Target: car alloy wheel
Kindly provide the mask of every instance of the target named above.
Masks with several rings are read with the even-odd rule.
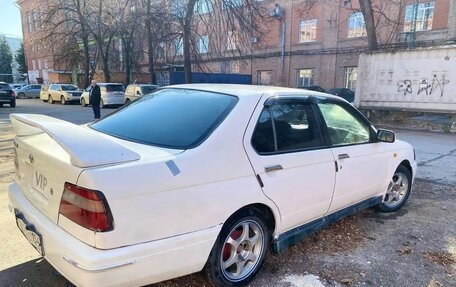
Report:
[[[25,94],[21,92],[21,93],[18,94],[17,98],[26,98]]]
[[[100,100],[100,108],[104,108],[105,106],[103,100]]]
[[[81,105],[84,107],[88,106],[87,105],[84,98],[82,98],[81,101]]]
[[[396,211],[404,205],[408,198],[410,194],[411,189],[412,177],[411,173],[407,167],[400,165],[395,172],[389,184],[385,195],[382,203],[378,205],[378,209],[385,212],[391,212]]]
[[[48,102],[51,104],[55,103],[54,102],[52,96],[49,95]]]
[[[221,231],[217,240],[214,245],[205,267],[205,271],[213,285],[220,287],[231,286],[243,286],[251,281],[263,263],[269,242],[270,235],[263,215],[255,209],[250,209],[242,211],[227,221]]]
[[[66,104],[66,101],[64,96],[61,96],[61,104],[64,105]]]
[[[264,232],[258,224],[255,221],[247,220],[241,222],[232,229],[229,235],[224,242],[220,257],[221,269],[226,278],[235,282],[243,280],[251,274],[255,269],[260,261],[261,254],[264,247]]]

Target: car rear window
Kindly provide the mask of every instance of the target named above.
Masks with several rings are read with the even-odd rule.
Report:
[[[69,85],[62,85],[61,87],[63,91],[73,91],[78,90],[78,87],[77,86]]]
[[[9,90],[12,88],[7,84],[0,84],[0,90]]]
[[[141,86],[141,90],[144,95],[147,94],[148,94],[157,89],[157,87],[155,86]]]
[[[91,125],[92,129],[126,140],[162,147],[180,149],[186,149],[195,147],[203,142],[225,118],[237,103],[238,97],[210,92],[184,89],[164,89],[143,97],[122,108],[116,112]]]
[[[107,92],[112,92],[119,91],[123,92],[124,90],[123,86],[121,85],[104,85],[103,87],[105,88]]]

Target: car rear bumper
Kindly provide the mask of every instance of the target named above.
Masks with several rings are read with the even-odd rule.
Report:
[[[106,250],[97,249],[83,243],[65,231],[46,217],[28,201],[21,192],[17,183],[12,183],[9,188],[10,210],[18,209],[27,220],[42,235],[44,255],[47,261],[72,283],[78,286],[142,286],[200,271],[204,266],[214,243],[221,229],[221,225],[190,233],[160,240]]]
[[[9,103],[16,100],[15,99],[14,97],[7,97],[9,98],[5,97],[1,97],[0,99],[0,103]]]
[[[123,105],[125,102],[125,97],[105,97],[107,98],[102,98],[104,106],[105,105]]]

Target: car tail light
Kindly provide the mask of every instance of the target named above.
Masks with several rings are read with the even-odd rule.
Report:
[[[70,220],[88,229],[99,232],[103,232],[113,230],[113,218],[103,193],[99,191],[83,188],[69,183],[65,183],[64,190],[61,200],[59,210],[59,214],[64,216]]]
[[[10,90],[10,95],[16,97],[16,95],[14,91],[12,90]]]

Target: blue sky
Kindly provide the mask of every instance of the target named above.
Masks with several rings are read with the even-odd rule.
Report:
[[[22,37],[22,31],[20,15],[19,8],[15,6],[15,0],[0,0],[0,34],[5,34]]]

